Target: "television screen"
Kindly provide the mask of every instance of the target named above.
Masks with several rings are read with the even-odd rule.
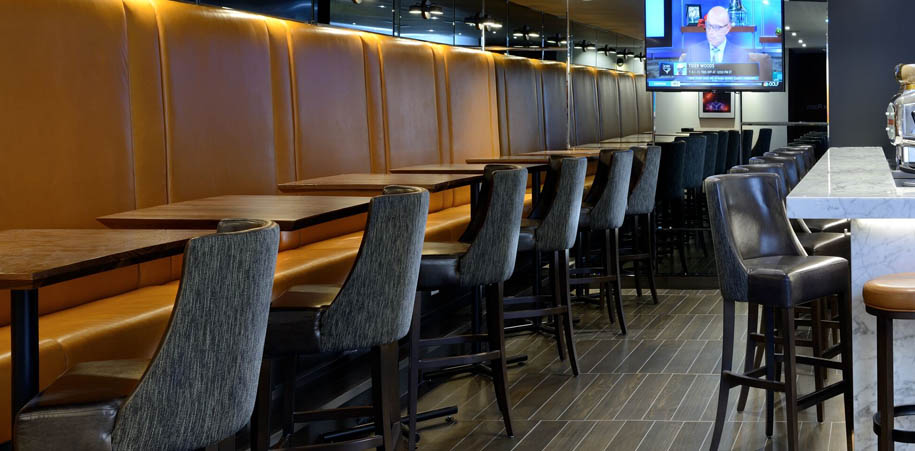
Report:
[[[649,91],[784,91],[784,74],[783,7],[782,0],[645,0],[646,32],[646,82]]]

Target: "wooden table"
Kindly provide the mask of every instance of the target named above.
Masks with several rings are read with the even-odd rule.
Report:
[[[391,172],[397,174],[483,174],[487,164],[434,164],[432,165],[421,165],[392,169]],[[536,204],[539,199],[541,180],[541,173],[549,168],[548,162],[543,163],[510,163],[526,168],[532,177],[532,203]],[[506,164],[505,160],[498,163],[488,163],[491,164]]]
[[[599,158],[600,153],[603,148],[579,148],[567,150],[548,150],[526,153],[521,155],[528,156],[537,156],[550,157],[554,156],[571,157],[579,157],[591,159],[595,159]]]
[[[368,197],[258,195],[233,195],[208,198],[162,205],[99,217],[98,221],[111,228],[131,229],[148,228],[215,229],[220,220],[229,218],[262,219],[275,221],[283,231],[291,231],[333,220],[366,212],[370,201]]]
[[[644,145],[656,143],[663,143],[672,142],[679,137],[688,137],[689,133],[672,133],[668,134],[656,134],[653,136],[650,134],[633,135],[605,140],[601,144],[611,143],[625,145]]]
[[[39,345],[38,336],[38,288],[114,269],[183,253],[188,239],[211,232],[198,230],[146,230],[64,229],[46,230],[0,230],[0,288],[11,290],[10,318],[11,336],[12,394],[12,417],[14,421],[20,408],[38,392]]]

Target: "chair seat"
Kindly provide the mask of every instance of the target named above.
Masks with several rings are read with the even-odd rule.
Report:
[[[819,232],[820,233],[798,234],[797,236],[808,255],[829,256],[845,258],[846,260],[850,260],[850,236],[843,233],[839,233]]]
[[[315,354],[320,353],[320,325],[321,315],[332,303],[337,296],[341,289],[341,285],[322,284],[298,285],[291,288],[279,298],[272,302],[268,322],[268,327],[265,342],[265,356],[279,356],[297,353],[306,354]]]
[[[842,232],[846,230],[850,230],[850,221],[847,219],[804,219],[804,221],[812,232]]]
[[[881,276],[870,280],[863,285],[863,298],[866,306],[882,310],[902,312],[915,312],[915,273],[898,273]]]
[[[536,248],[536,231],[542,222],[539,220],[526,218],[521,221],[521,228],[519,236],[518,249],[519,252],[531,251]]]
[[[579,223],[578,228],[586,230],[590,228],[592,221],[591,214],[594,206],[588,205],[583,203],[580,211],[579,218]]]
[[[417,289],[421,291],[429,291],[449,287],[455,287],[460,285],[459,261],[469,248],[469,244],[455,241],[453,242],[424,242]]]
[[[75,449],[94,450],[111,449],[110,436],[119,409],[124,399],[133,392],[149,364],[149,360],[114,360],[78,363],[25,406],[19,413],[15,426],[15,445],[17,449]]]
[[[847,287],[850,279],[848,261],[842,258],[823,256],[772,256],[744,260],[748,273],[748,301],[762,305],[787,308],[818,298],[834,294]]]

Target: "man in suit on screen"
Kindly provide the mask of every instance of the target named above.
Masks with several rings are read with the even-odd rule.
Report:
[[[697,63],[750,63],[749,53],[746,49],[729,41],[727,35],[731,29],[731,24],[727,9],[717,5],[708,12],[705,21],[706,40],[688,47],[687,51],[681,59],[683,61]]]

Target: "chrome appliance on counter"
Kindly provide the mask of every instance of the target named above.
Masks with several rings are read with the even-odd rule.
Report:
[[[898,170],[909,173],[915,173],[915,64],[900,64],[896,66],[895,75],[900,85],[899,93],[895,94],[887,108],[886,116],[887,124],[886,131],[891,142],[896,148],[896,161]]]

